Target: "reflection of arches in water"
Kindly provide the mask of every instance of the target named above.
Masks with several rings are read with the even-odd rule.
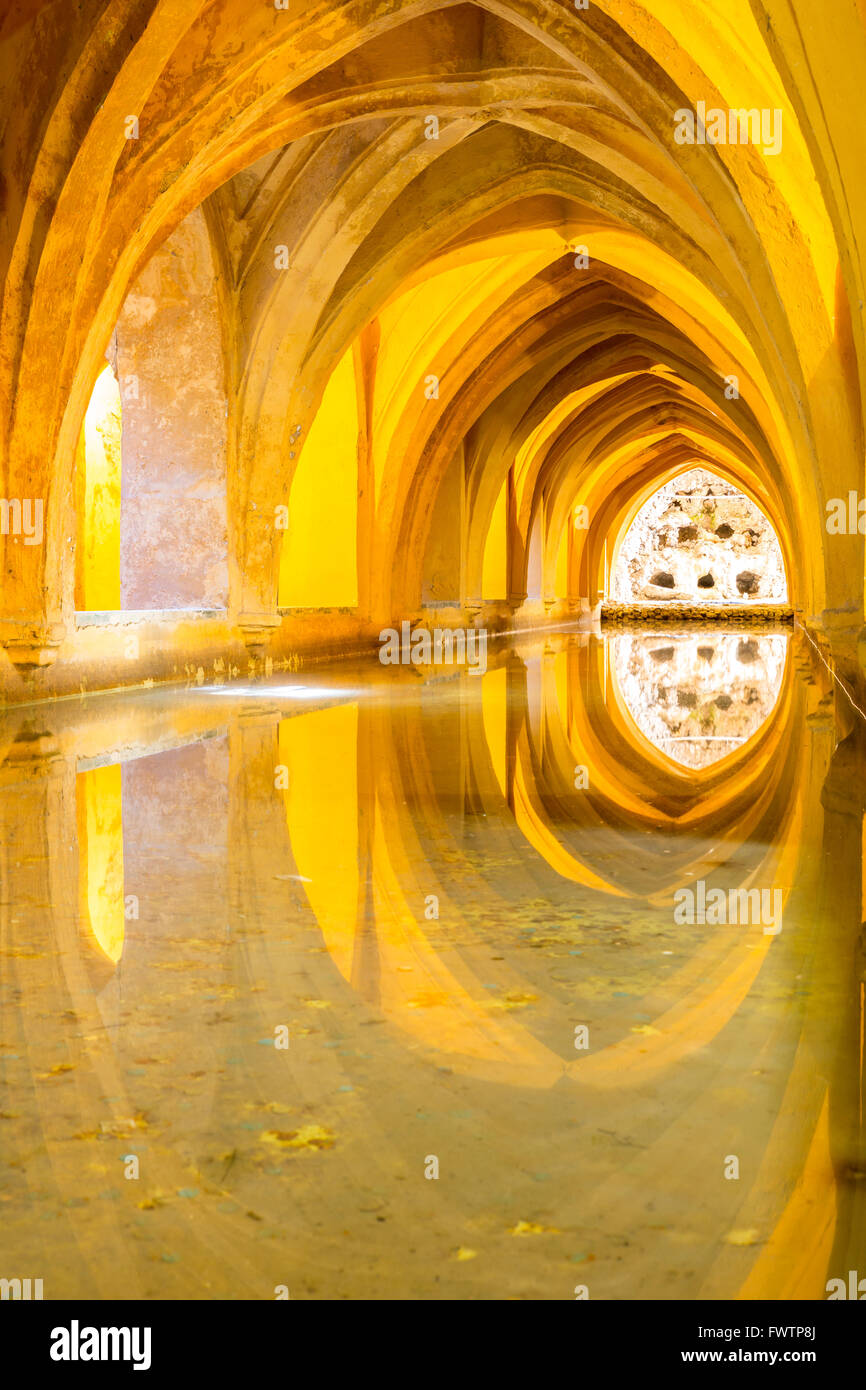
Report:
[[[677,884],[727,871],[739,883],[803,884],[811,853],[808,809],[820,786],[821,762],[806,735],[803,691],[784,664],[784,690],[772,718],[730,759],[695,776],[641,738],[626,761],[630,721],[617,699],[599,700],[605,666],[604,644],[551,643],[542,657],[505,658],[434,723],[425,714],[423,694],[386,711],[369,704],[286,719],[280,730],[280,759],[291,769],[286,808],[295,869],[315,912],[329,955],[347,984],[388,1022],[391,1040],[472,1082],[494,1081],[538,1095],[557,1083],[579,1085],[590,1124],[615,1126],[643,1087],[651,1086],[666,1123],[632,1159],[630,1173],[666,1201],[675,1194],[664,1175],[687,1146],[686,1171],[700,1172],[732,1067],[766,1043],[767,992],[788,978],[792,964],[761,931],[687,933],[668,968],[660,950],[670,893]],[[826,1086],[822,1082],[802,1103],[803,1087],[784,1086],[749,1141],[755,1177],[718,1206],[723,1231],[760,1225],[767,1242],[749,1251],[722,1248],[706,1265],[706,1277],[722,1297],[758,1289],[763,1296],[819,1297],[826,1275],[836,1190],[827,1129]],[[626,932],[644,962],[637,970],[624,951],[615,973],[622,1004],[607,999],[607,973],[584,942],[579,965],[563,947],[555,969],[568,971],[584,1007],[579,985],[589,982],[594,1039],[589,1053],[577,1054],[552,1024],[563,1004],[537,953],[513,941],[527,898],[549,904],[550,921],[569,899],[598,930],[634,906]],[[798,1045],[799,1022],[782,1048],[797,1078],[811,1063],[809,1039]],[[813,1241],[792,1241],[790,1231],[808,1209],[820,1224]],[[498,1008],[489,981],[507,970],[514,1008]],[[465,841],[462,824],[471,801],[470,824],[484,825],[484,846]],[[577,794],[572,775],[579,753],[589,772],[589,787]],[[785,951],[806,945],[799,923],[789,920]],[[357,819],[328,812],[335,798],[360,809]],[[604,1196],[593,1206],[593,1220],[604,1230],[608,1209]],[[438,896],[439,918],[424,919],[428,894]],[[497,922],[494,946],[480,923]],[[617,772],[629,782],[628,799],[619,794]],[[694,1094],[695,1065],[706,1083]]]
[[[703,769],[727,757],[750,742],[771,715],[779,699],[789,642],[787,634],[747,634],[716,629],[698,633],[663,633],[623,632],[610,635],[612,688],[616,697],[624,704],[641,733],[675,763],[693,769]]]
[[[646,746],[629,762],[621,755],[631,729],[619,710],[596,703],[598,672],[591,664],[597,649],[566,645],[526,664],[512,658],[472,688],[482,696],[455,703],[449,748],[460,764],[453,773],[483,812],[488,846],[497,835],[524,847],[512,887],[499,881],[485,857],[471,858],[451,826],[452,777],[441,774],[443,748],[414,702],[384,712],[366,704],[292,717],[280,726],[281,761],[292,769],[285,805],[295,866],[335,964],[346,981],[416,1043],[468,1074],[544,1088],[563,1074],[615,1087],[622,1065],[649,1077],[714,1038],[748,993],[771,942],[757,931],[749,953],[723,935],[702,945],[700,971],[688,960],[656,1038],[624,1038],[590,1057],[569,1061],[533,1037],[525,1018],[492,1015],[470,928],[477,912],[501,913],[504,897],[519,916],[521,895],[540,889],[553,903],[577,890],[595,911],[648,900],[654,911],[667,912],[675,889],[700,871],[709,836],[725,843],[711,870],[730,886],[770,880],[787,891],[797,869],[802,806],[794,791],[802,754],[801,711],[789,698],[763,743],[759,739],[745,762],[705,781],[703,804],[690,778]],[[579,795],[574,790],[575,736],[589,771],[589,789]],[[425,919],[424,905],[432,893],[438,901],[437,926]],[[664,858],[650,836],[674,834]],[[581,733],[586,723],[596,726],[597,745]]]
[[[447,701],[437,702],[432,686],[294,716],[281,725],[279,748],[271,724],[258,731],[252,710],[231,729],[233,818],[224,840],[234,888],[209,890],[243,929],[237,940],[223,937],[222,916],[213,922],[213,964],[222,959],[258,1024],[242,1014],[242,1037],[268,1039],[277,1002],[308,994],[329,1002],[346,1050],[324,1054],[321,1029],[305,1027],[289,1055],[252,1047],[247,1077],[254,1096],[264,1054],[281,1083],[316,1059],[343,1065],[356,1090],[339,1139],[379,1135],[394,1116],[387,1103],[417,1088],[420,1065],[434,1084],[453,1070],[468,1105],[489,1106],[492,1130],[507,1107],[541,1126],[560,1106],[552,1084],[581,1087],[573,1159],[601,1177],[586,1193],[587,1221],[604,1234],[640,1219],[642,1194],[651,1190],[661,1211],[712,1163],[719,1130],[746,1124],[747,1181],[710,1193],[696,1235],[705,1240],[690,1290],[731,1296],[749,1276],[754,1296],[817,1296],[823,1286],[834,1205],[825,1102],[828,1069],[815,1065],[815,1044],[832,1037],[819,1014],[829,983],[843,976],[845,921],[812,917],[823,756],[832,731],[805,725],[807,690],[787,674],[779,709],[747,751],[699,775],[704,798],[695,796],[694,778],[646,743],[626,763],[627,729],[617,701],[602,702],[604,646],[560,641],[539,657],[504,658],[482,710],[480,679],[450,683]],[[710,869],[700,860],[708,845],[741,881],[768,875],[797,887],[801,901],[780,944],[751,932],[689,932],[663,942],[670,886]],[[176,989],[153,924],[162,922],[184,953],[202,945],[190,940],[196,917],[171,904],[177,886],[204,903],[204,880],[187,848],[176,860],[180,885],[155,883],[137,980],[126,972],[123,997],[145,1017],[164,1018],[163,991]],[[601,894],[556,872],[522,828],[518,781],[535,820],[571,855],[631,900]],[[215,1021],[196,1012],[203,988],[199,970],[171,1007],[184,1036],[180,1056],[164,1058],[171,1084],[203,1065],[189,1058],[188,1022]],[[144,759],[147,787],[129,779],[126,818],[171,787],[170,761]],[[564,907],[579,908],[591,927],[579,958],[551,937]],[[237,1086],[223,1074],[208,1057],[215,1123],[237,1122]],[[783,992],[815,950],[823,990],[804,1011]],[[137,1033],[90,1029],[95,1043],[126,1063],[139,1057]],[[636,1136],[626,1171],[590,1145],[599,1131]],[[637,1253],[629,1288],[642,1288],[666,1235]],[[760,1227],[760,1245],[730,1250],[718,1240],[725,1231]],[[573,1051],[568,1024],[588,1016],[593,1025],[589,1054]],[[540,952],[519,936],[528,905],[547,940]],[[190,790],[208,786],[203,761],[191,751],[183,769]],[[571,783],[576,751],[590,770],[589,787],[578,795]],[[192,1029],[200,1047],[230,1036],[220,1027]],[[616,765],[631,784],[628,809],[617,796]],[[601,929],[616,922],[626,940],[619,953]],[[274,786],[276,761],[290,770],[285,797]],[[355,1034],[360,1064],[350,1061],[355,1023],[386,1023]],[[805,1242],[792,1235],[807,1212],[814,1223]],[[425,918],[425,899],[439,896],[439,919]],[[323,935],[305,938],[311,905]],[[161,827],[151,818],[144,833],[163,844]],[[110,1081],[112,1096],[123,1094],[123,1073]],[[760,1101],[743,1120],[744,1096]],[[760,799],[758,819],[741,818]],[[299,1011],[298,1025],[320,1021]],[[826,843],[842,847],[835,828]]]
[[[767,810],[781,794],[779,757],[800,749],[803,735],[803,710],[790,663],[786,666],[774,717],[764,722],[751,742],[723,761],[699,771],[675,763],[641,733],[624,701],[617,698],[610,666],[612,644],[606,642],[572,643],[554,655],[549,682],[556,692],[557,715],[545,723],[546,738],[562,733],[574,762],[588,764],[590,805],[619,825],[625,818],[640,826],[677,830],[694,837],[705,833],[766,841],[773,838],[778,823]],[[627,858],[610,870],[628,875],[631,867]],[[578,815],[581,802],[571,796],[570,811]],[[762,818],[770,818],[762,830]]]

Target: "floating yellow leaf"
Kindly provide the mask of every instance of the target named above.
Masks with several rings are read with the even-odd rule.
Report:
[[[648,1036],[659,1035],[661,1031],[650,1025],[636,1025],[631,1027],[631,1032]]]
[[[501,1000],[492,1000],[490,1007],[510,1011],[523,1008],[534,1002],[537,1002],[538,996],[534,994],[517,991],[508,991]]]
[[[477,1257],[478,1252],[469,1248],[460,1246],[455,1253],[455,1259],[459,1261],[465,1261],[473,1259]]]
[[[534,1234],[559,1233],[558,1228],[544,1226],[540,1224],[521,1220],[512,1228],[509,1228],[509,1233],[515,1236],[520,1236]]]
[[[267,1130],[260,1135],[261,1142],[281,1148],[304,1148],[325,1149],[333,1147],[336,1136],[326,1128],[313,1124],[308,1124],[300,1129],[291,1131]]]
[[[130,1137],[135,1130],[141,1130],[149,1128],[142,1115],[138,1114],[132,1117],[104,1121],[100,1121],[100,1130],[102,1134],[118,1138]]]
[[[429,1008],[447,1005],[449,1001],[449,996],[445,991],[428,990],[420,992],[407,1002],[407,1007],[415,1009],[422,1008]]]
[[[724,1238],[726,1244],[739,1247],[755,1245],[760,1240],[760,1230],[753,1228],[748,1228],[730,1231]]]

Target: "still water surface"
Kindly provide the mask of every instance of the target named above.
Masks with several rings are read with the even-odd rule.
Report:
[[[0,1276],[43,1278],[45,1298],[308,1298],[573,1298],[584,1287],[592,1299],[824,1298],[827,1280],[866,1266],[864,1251],[862,829],[859,735],[799,636],[716,630],[561,634],[490,645],[485,675],[382,667],[375,661],[318,666],[267,682],[75,700],[14,711],[0,725]],[[782,926],[677,924],[675,893],[780,889]]]

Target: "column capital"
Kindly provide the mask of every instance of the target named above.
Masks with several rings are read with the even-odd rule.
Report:
[[[261,655],[267,647],[274,632],[280,626],[282,619],[277,611],[266,611],[252,612],[248,611],[238,614],[236,622],[241,632],[244,643],[251,655],[256,656]]]
[[[0,644],[13,664],[21,668],[35,668],[46,667],[53,662],[66,635],[66,629],[64,623],[45,620],[35,620],[4,618],[0,620]]]

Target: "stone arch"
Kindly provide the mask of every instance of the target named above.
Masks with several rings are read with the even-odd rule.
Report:
[[[784,605],[788,603],[788,582],[782,550],[773,523],[747,495],[711,470],[698,466],[679,472],[646,500],[629,523],[610,541],[606,593],[617,603],[679,599],[731,604],[758,598],[764,603]],[[663,586],[656,582],[655,572],[666,568],[671,580]]]
[[[8,148],[26,151],[5,168],[9,215],[0,352],[1,449],[7,495],[36,490],[46,505],[46,544],[35,553],[4,538],[3,645],[22,669],[46,663],[66,638],[73,601],[69,551],[74,453],[91,390],[128,288],[184,217],[204,205],[233,318],[225,356],[235,417],[226,445],[229,618],[235,636],[276,628],[280,542],[271,521],[305,448],[286,447],[299,423],[304,441],[331,376],[349,350],[364,357],[359,489],[368,487],[358,514],[358,615],[410,612],[421,602],[426,537],[443,481],[462,450],[465,500],[462,598],[476,599],[487,528],[505,479],[513,490],[506,599],[521,600],[529,523],[542,506],[544,590],[571,606],[590,601],[607,527],[634,461],[649,475],[697,451],[767,500],[787,537],[809,535],[810,554],[796,596],[806,619],[827,624],[850,663],[863,610],[862,540],[855,534],[826,539],[822,509],[863,482],[862,330],[855,312],[862,275],[837,161],[845,130],[828,54],[805,77],[791,6],[753,3],[736,28],[716,3],[687,18],[673,5],[649,16],[640,0],[598,0],[587,13],[527,0],[498,4],[310,4],[289,13],[222,0],[177,9],[166,0],[87,2],[15,31],[22,72],[40,72],[33,92],[10,87]],[[536,249],[515,275],[511,298],[473,332],[458,319],[444,346],[439,415],[395,408],[385,458],[371,435],[378,382],[362,340],[396,298],[449,265],[509,257],[530,232]],[[562,420],[554,400],[538,420],[536,398],[549,390],[545,356],[580,357],[567,342],[568,293],[555,267],[586,238],[602,274],[598,313],[607,322],[587,358],[655,336],[644,372],[614,351],[604,388]],[[759,106],[784,109],[785,145],[771,160],[751,146],[683,147],[673,139],[675,111],[700,99],[729,105],[745,89]],[[527,360],[511,363],[498,393],[489,388],[518,332]],[[589,508],[592,527],[577,542],[565,524],[575,505]],[[289,278],[273,284],[273,247],[287,245]],[[509,411],[508,439],[493,429],[494,400]],[[305,307],[287,331],[286,309],[304,288]],[[439,141],[424,138],[427,114],[437,118]],[[719,383],[738,384],[719,410]],[[619,429],[611,412],[626,402],[628,416]]]

